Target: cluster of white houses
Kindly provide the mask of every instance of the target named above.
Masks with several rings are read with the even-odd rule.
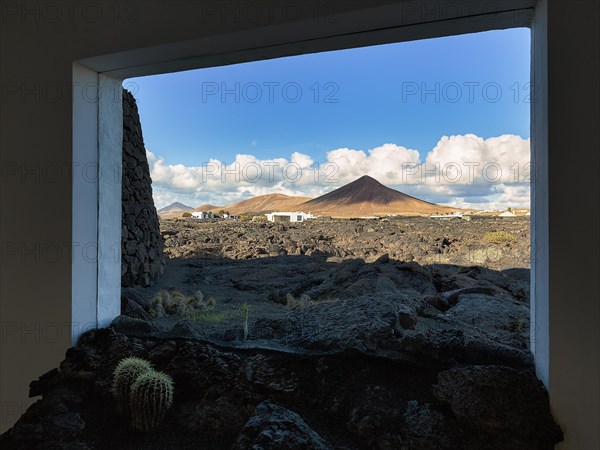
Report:
[[[211,211],[206,212],[202,211],[195,211],[191,213],[191,217],[195,219],[212,219],[216,218],[229,219],[237,219],[240,217],[239,216],[228,214],[230,213],[224,213],[220,215],[218,215]]]
[[[272,212],[265,215],[268,222],[292,222],[297,223],[316,218],[312,213],[296,212]],[[239,219],[239,216],[237,216],[226,213],[219,216],[212,212],[195,211],[191,213],[192,218],[197,219],[212,219],[216,218],[229,219]],[[429,216],[430,218],[446,220],[456,218],[466,220],[470,220],[473,212],[467,211],[465,212],[456,212],[444,214],[434,214]],[[505,211],[496,215],[499,217],[517,217],[517,214],[511,211]],[[380,217],[361,217],[365,219]],[[530,216],[529,212],[523,215]]]
[[[215,218],[215,214],[211,212],[195,211],[191,213],[193,219],[210,219]]]
[[[310,213],[298,212],[272,212],[265,215],[268,221],[273,222],[303,222],[310,219],[314,219],[316,217]],[[197,219],[212,219],[216,218],[231,219],[236,219],[240,217],[225,213],[220,216],[217,215],[211,211],[206,212],[202,211],[195,211],[191,213],[192,218]]]
[[[456,218],[467,220],[471,220],[471,215],[476,215],[479,213],[489,213],[487,212],[495,213],[499,212],[495,210],[482,210],[484,211],[471,212],[473,211],[457,212],[442,214],[434,214],[429,216],[429,218],[446,220]],[[526,216],[530,216],[530,212],[528,211],[522,214],[517,214],[511,210],[507,210],[498,214],[493,214],[499,217],[516,217],[520,215]]]

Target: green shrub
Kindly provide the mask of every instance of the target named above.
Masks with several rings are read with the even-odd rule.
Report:
[[[112,390],[117,402],[117,412],[121,415],[127,415],[130,411],[130,399],[131,387],[139,376],[153,370],[151,364],[146,360],[134,357],[129,357],[120,361],[114,372]]]
[[[517,241],[516,237],[508,232],[502,231],[496,231],[494,232],[487,232],[482,238],[487,242],[497,244],[509,243],[513,243]]]
[[[211,324],[216,324],[224,322],[228,318],[226,314],[222,312],[214,311],[207,311],[205,312],[198,312],[187,315],[187,319],[198,322],[202,323]]]
[[[192,214],[189,212],[184,212],[182,215],[183,218],[188,218],[192,217]]]
[[[205,300],[202,292],[198,290],[191,296],[182,294],[180,291],[176,290],[169,292],[165,290],[160,290],[155,296],[151,302],[150,307],[150,313],[153,318],[158,318],[176,315],[184,317],[189,316],[193,316],[199,313],[203,313],[213,311],[216,306],[216,300],[213,296]]]
[[[145,432],[156,430],[162,421],[167,411],[172,406],[174,387],[171,377],[161,372],[153,371],[149,371],[139,376],[131,388],[131,412],[132,426],[136,431]]]

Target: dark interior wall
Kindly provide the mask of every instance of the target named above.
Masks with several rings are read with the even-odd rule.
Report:
[[[137,285],[142,286],[148,286],[160,276],[164,270],[165,261],[163,253],[163,245],[158,218],[152,195],[152,188],[149,168],[137,105],[134,97],[128,90],[123,91],[123,144],[122,167],[122,207],[121,284],[125,287]]]
[[[539,218],[547,221],[549,232],[549,356],[548,389],[555,414],[565,433],[565,442],[557,448],[567,450],[600,448],[600,313],[600,48],[600,2],[583,0],[571,1],[552,0],[548,2],[547,41],[548,75],[547,84],[548,120],[545,128],[548,138],[548,217]]]

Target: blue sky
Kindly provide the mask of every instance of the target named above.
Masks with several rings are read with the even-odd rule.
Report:
[[[529,104],[527,99],[530,64],[530,29],[512,29],[301,56],[131,79],[123,84],[134,93],[138,103],[146,147],[166,167],[180,165],[193,168],[214,159],[229,165],[240,155],[250,155],[258,161],[285,158],[291,162],[293,153],[305,154],[314,164],[333,160],[329,152],[344,148],[364,152],[368,158],[370,150],[389,144],[417,151],[420,161],[424,162],[443,136],[475,135],[484,140],[504,135],[515,135],[526,141],[529,137]],[[175,183],[164,175],[153,177],[160,202],[179,199],[191,202],[215,197],[207,185]],[[338,186],[299,185],[293,186],[285,183],[271,186],[290,193],[306,193],[314,195]],[[243,198],[263,192],[238,186],[222,202]],[[402,182],[389,179],[386,183],[398,187]],[[404,186],[403,190],[415,192],[418,188]],[[470,200],[486,200],[480,195]]]

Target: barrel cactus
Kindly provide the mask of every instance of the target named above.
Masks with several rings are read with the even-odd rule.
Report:
[[[151,371],[140,375],[131,387],[131,411],[132,425],[135,430],[144,432],[153,431],[159,426],[165,415],[168,408],[172,405],[174,388],[171,377],[161,372]]]
[[[124,415],[128,413],[130,409],[130,399],[131,387],[139,376],[153,370],[150,362],[140,358],[133,357],[129,357],[120,361],[114,372],[112,390],[117,402],[117,410],[119,414]]]

